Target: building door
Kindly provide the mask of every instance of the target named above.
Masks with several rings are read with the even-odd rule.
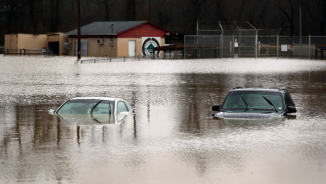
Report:
[[[81,56],[88,56],[88,40],[86,39],[81,39]],[[77,48],[78,43],[78,39],[76,39],[75,46],[75,56],[77,56],[77,54],[78,46]]]
[[[59,42],[48,42],[48,48],[52,53],[53,55],[57,55],[58,57],[59,53]]]
[[[136,55],[136,41],[134,40],[130,41],[129,42],[129,57],[135,57]]]

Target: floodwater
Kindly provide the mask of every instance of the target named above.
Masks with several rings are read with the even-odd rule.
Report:
[[[326,61],[317,60],[258,59],[186,60],[152,60],[79,64],[74,58],[66,57],[45,58],[39,57],[0,57],[0,183],[104,183],[181,184],[215,183],[224,184],[234,183],[241,184],[288,184],[325,183],[326,176]],[[229,90],[236,86],[262,88],[272,88],[287,87],[291,93],[299,112],[284,119],[253,121],[222,121],[212,117],[211,105],[220,104]],[[67,122],[47,113],[49,109],[55,109],[66,100],[78,96],[105,96],[122,98],[131,103],[134,108],[134,114],[128,115],[123,122],[113,123],[100,123]]]

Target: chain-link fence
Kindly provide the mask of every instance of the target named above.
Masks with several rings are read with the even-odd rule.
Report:
[[[213,58],[242,57],[276,57],[299,58],[323,58],[323,51],[326,50],[326,37],[320,36],[306,36],[302,37],[288,36],[279,36],[281,29],[257,29],[248,22],[240,22],[231,21],[227,22],[201,23],[197,22],[197,35],[188,35],[184,37],[184,58]]]
[[[50,56],[54,56],[54,54],[48,49],[37,50],[25,49],[4,49],[3,52],[4,55],[17,55],[28,56],[35,55]]]
[[[195,58],[217,58],[240,57],[279,57],[294,58],[319,59],[323,58],[323,51],[326,50],[326,36],[314,36],[294,37],[290,36],[268,35],[259,36],[258,34],[254,35],[250,34],[243,34],[247,32],[236,31],[234,35],[188,35],[184,37],[184,59]]]

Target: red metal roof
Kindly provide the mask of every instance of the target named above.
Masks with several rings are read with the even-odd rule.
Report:
[[[164,38],[166,33],[175,34],[175,33],[169,30],[157,25],[150,22],[146,22],[126,30],[119,33],[118,34],[118,38],[139,38],[147,36],[148,37],[159,37]]]

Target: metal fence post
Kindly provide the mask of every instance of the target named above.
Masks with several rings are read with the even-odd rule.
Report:
[[[260,58],[260,40],[258,43],[258,55]]]
[[[311,58],[311,35],[309,35],[309,61]]]
[[[240,28],[239,35],[238,47],[239,49],[239,56],[238,56],[240,59],[240,53],[241,55],[240,51],[241,43],[241,30]]]
[[[256,31],[255,42],[255,57],[257,60],[257,54],[258,40],[258,35]]]
[[[212,47],[213,58],[217,58],[215,50],[217,48],[213,47],[214,43],[214,36],[211,36],[211,47],[212,45],[211,49]]]
[[[221,58],[223,58],[223,54],[224,50],[223,45],[224,47],[224,37],[222,33],[221,38]]]
[[[234,43],[235,39],[234,41],[235,37],[233,33],[232,42],[232,56],[234,59],[234,49],[235,51],[234,47]]]
[[[220,43],[219,41],[220,54],[220,58],[222,58],[222,48],[221,44],[222,44],[221,34],[219,35],[219,39]]]
[[[232,54],[232,41],[230,41],[230,57]]]
[[[277,35],[277,60],[279,57],[279,35]]]
[[[198,36],[194,36],[194,40],[193,44],[194,42],[193,54],[193,58],[195,58],[195,54],[196,46],[196,37]]]

